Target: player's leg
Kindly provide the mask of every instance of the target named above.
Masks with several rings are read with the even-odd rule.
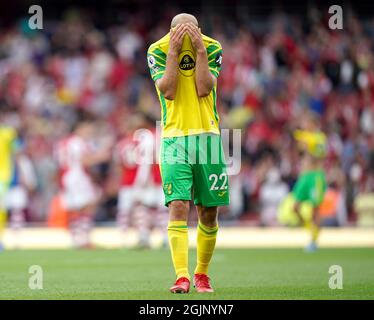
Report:
[[[194,166],[194,202],[197,207],[199,220],[197,231],[197,265],[194,278],[195,285],[198,292],[212,292],[213,290],[210,285],[208,275],[208,269],[215,247],[218,228],[217,218],[218,214],[218,206],[229,205],[229,192],[228,177],[226,171],[226,165],[224,159],[222,144],[218,135],[211,135],[205,142],[206,137],[201,138],[198,144],[199,152],[199,163]]]
[[[78,210],[76,211],[71,210],[73,209],[68,209],[68,229],[70,233],[72,245],[74,248],[78,248],[82,246],[82,239],[81,241],[82,236],[80,218],[81,218],[81,214]]]
[[[139,202],[136,202],[136,204],[134,208],[134,212],[133,217],[134,221],[133,223],[138,233],[138,240],[137,247],[141,249],[147,248],[151,247],[150,246],[151,221],[150,218],[151,209],[143,203]]]
[[[28,198],[27,196],[27,192],[24,187],[20,185],[16,185],[11,187],[5,195],[4,199],[5,207],[8,213],[8,226],[12,231],[12,235],[14,239],[14,247],[16,248],[20,246],[19,239],[19,234],[25,224],[25,211],[27,207]]]
[[[82,242],[81,247],[84,248],[91,248],[92,244],[91,243],[91,233],[93,226],[93,220],[96,208],[96,203],[90,203],[90,204],[85,207],[85,208],[81,210],[80,215],[79,223],[80,223],[81,238]]]
[[[199,273],[208,274],[208,270],[209,264],[211,260],[215,246],[218,229],[218,223],[217,219],[218,215],[218,207],[206,207],[198,205],[197,207],[198,215],[197,242],[197,265],[195,270],[195,274]]]
[[[128,231],[130,224],[130,210],[132,206],[131,192],[132,191],[127,188],[122,187],[119,191],[118,195],[117,214],[117,225],[120,230],[120,231],[124,233]]]
[[[14,232],[18,232],[24,225],[25,221],[25,212],[27,205],[28,200],[27,193],[24,187],[19,185],[11,188],[8,191],[5,198],[5,204],[8,210],[9,214],[9,226]]]
[[[145,188],[142,194],[144,194],[144,198],[143,203],[147,208],[146,216],[144,218],[146,219],[145,224],[148,234],[155,229],[161,232],[161,248],[168,248],[168,238],[167,229],[169,218],[168,212],[168,208],[164,204],[164,197],[162,188],[161,184],[159,185],[153,185]]]
[[[318,224],[314,220],[314,215],[316,210],[313,206],[309,201],[305,201],[301,202],[299,201],[293,200],[294,202],[290,212],[291,214],[297,222],[297,225],[302,227],[306,229],[310,233],[311,237],[309,244],[305,247],[305,251],[310,252],[314,252],[317,248],[317,240],[319,233],[319,228]]]
[[[139,228],[139,241],[141,245],[150,246],[150,235],[153,227],[156,226],[157,227],[162,226],[163,230],[167,231],[168,217],[167,213],[167,209],[164,205],[163,192],[161,185],[158,186],[150,185],[137,194],[141,195],[140,196],[140,201],[145,209],[140,217],[142,221]],[[162,213],[165,214],[161,217],[159,214],[159,207],[162,207]],[[166,235],[166,241],[168,241],[167,234]]]
[[[62,202],[67,211],[71,212],[69,215],[69,228],[72,236],[73,246],[80,248],[91,248],[90,236],[93,225],[93,218],[96,210],[97,204],[100,198],[100,194],[91,181],[86,175],[75,175],[72,173],[63,177],[63,187]]]
[[[218,228],[218,224],[217,220],[218,214],[218,207],[203,207],[205,206],[197,206],[198,216],[199,220],[197,230],[197,264],[194,273],[194,283],[196,288],[198,292],[214,292],[209,282],[208,274],[208,270],[210,262],[214,252],[216,243]]]
[[[165,197],[165,204],[169,209],[168,236],[172,259],[177,279],[175,285],[170,288],[170,291],[174,293],[187,293],[189,290],[189,282],[190,276],[188,270],[188,231],[187,222],[189,210],[189,202],[191,199],[191,191],[193,179],[192,166],[186,161],[186,152],[185,137],[177,138],[163,139],[160,154],[161,158],[160,167],[164,193]]]
[[[164,248],[168,248],[168,238],[167,227],[169,218],[168,213],[167,207],[164,206],[164,200],[163,191],[161,186],[156,186],[155,188],[155,192],[157,200],[155,202],[156,207],[155,210],[153,217],[153,226],[160,230],[162,239],[162,245],[160,245]]]
[[[74,210],[74,212],[72,208],[69,214],[69,229],[72,239],[73,246],[76,248],[91,248],[91,241],[90,237],[93,224],[93,213],[95,212],[96,204],[90,204],[81,209]]]
[[[122,234],[125,237],[130,225],[137,230],[138,242],[136,247],[141,248],[148,248],[150,245],[150,230],[151,232],[150,210],[147,203],[148,199],[148,191],[145,189],[141,190],[136,187],[133,186],[122,188],[119,194],[117,222]],[[126,239],[124,239],[124,243],[127,243]]]
[[[313,204],[312,214],[310,220],[305,222],[305,227],[309,230],[311,237],[310,243],[306,248],[306,252],[313,252],[317,250],[317,242],[320,232],[319,207],[323,200],[325,195],[326,185],[326,181],[325,174],[323,173],[321,174],[314,174],[311,183],[311,187],[312,191],[308,194],[312,194],[313,196],[312,202]]]
[[[308,252],[313,252],[317,250],[317,242],[320,231],[320,230],[319,226],[313,223],[309,225],[304,226],[307,228],[311,235],[311,239],[308,245],[305,247],[305,251]]]
[[[177,280],[185,278],[190,279],[190,276],[188,270],[188,229],[187,222],[189,210],[189,201],[178,200],[174,200],[169,203],[169,212],[168,235],[170,249]]]
[[[313,252],[317,250],[317,243],[320,232],[320,227],[318,222],[317,221],[316,217],[318,214],[318,208],[313,208],[313,214],[312,218],[308,221],[305,221],[304,226],[310,233],[310,235],[311,239],[309,244],[305,247],[305,251],[309,252]]]

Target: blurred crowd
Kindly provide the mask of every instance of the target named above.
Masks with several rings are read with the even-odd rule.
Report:
[[[277,207],[295,183],[299,170],[298,154],[292,134],[306,111],[311,110],[319,114],[321,127],[328,137],[328,155],[325,163],[329,187],[321,212],[327,225],[344,225],[361,222],[359,217],[370,207],[373,211],[374,192],[374,20],[361,20],[351,12],[345,14],[344,30],[329,30],[328,15],[311,8],[306,16],[292,16],[281,12],[257,19],[243,19],[210,13],[197,15],[203,32],[219,41],[223,48],[222,70],[218,82],[218,109],[221,119],[221,128],[242,128],[242,154],[240,174],[230,177],[232,205],[222,211],[222,220],[275,226]],[[49,203],[57,189],[57,167],[53,152],[57,142],[66,136],[82,110],[89,112],[97,117],[97,134],[112,136],[115,142],[135,113],[154,125],[160,116],[160,108],[146,62],[147,47],[168,32],[170,19],[177,11],[167,10],[151,28],[147,22],[147,11],[139,12],[119,23],[111,22],[98,26],[83,12],[69,9],[57,20],[45,18],[43,30],[30,30],[25,18],[0,31],[0,108],[9,110],[8,119],[17,130],[22,142],[22,152],[31,162],[35,172],[35,187],[30,192],[27,219],[32,222],[46,221]],[[115,181],[110,174],[111,160],[95,167],[96,178],[103,191],[103,199],[96,215],[98,221],[112,221],[116,213],[117,189]]]

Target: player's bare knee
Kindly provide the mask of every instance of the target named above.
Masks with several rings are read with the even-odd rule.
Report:
[[[187,220],[189,209],[189,201],[175,200],[176,201],[172,201],[169,203],[169,207],[170,219],[176,221]]]
[[[218,208],[216,207],[201,207],[199,215],[199,219],[201,222],[202,223],[207,226],[212,227],[216,226],[217,224]]]

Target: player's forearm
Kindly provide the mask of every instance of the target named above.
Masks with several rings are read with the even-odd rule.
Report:
[[[195,79],[198,96],[201,97],[208,96],[213,88],[216,80],[209,70],[207,53],[204,47],[204,50],[197,51],[196,56],[196,74]]]
[[[156,83],[157,86],[166,99],[170,100],[174,100],[177,88],[178,80],[178,53],[169,51],[167,58],[165,72],[162,78],[158,79]]]

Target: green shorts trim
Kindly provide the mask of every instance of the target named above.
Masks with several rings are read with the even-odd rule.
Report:
[[[172,200],[191,200],[193,197],[195,205],[200,205],[208,207],[217,206],[224,206],[229,204],[229,181],[227,173],[222,143],[220,135],[207,133],[198,135],[168,138],[163,138],[161,143],[160,162],[160,168],[162,179],[166,207]]]

